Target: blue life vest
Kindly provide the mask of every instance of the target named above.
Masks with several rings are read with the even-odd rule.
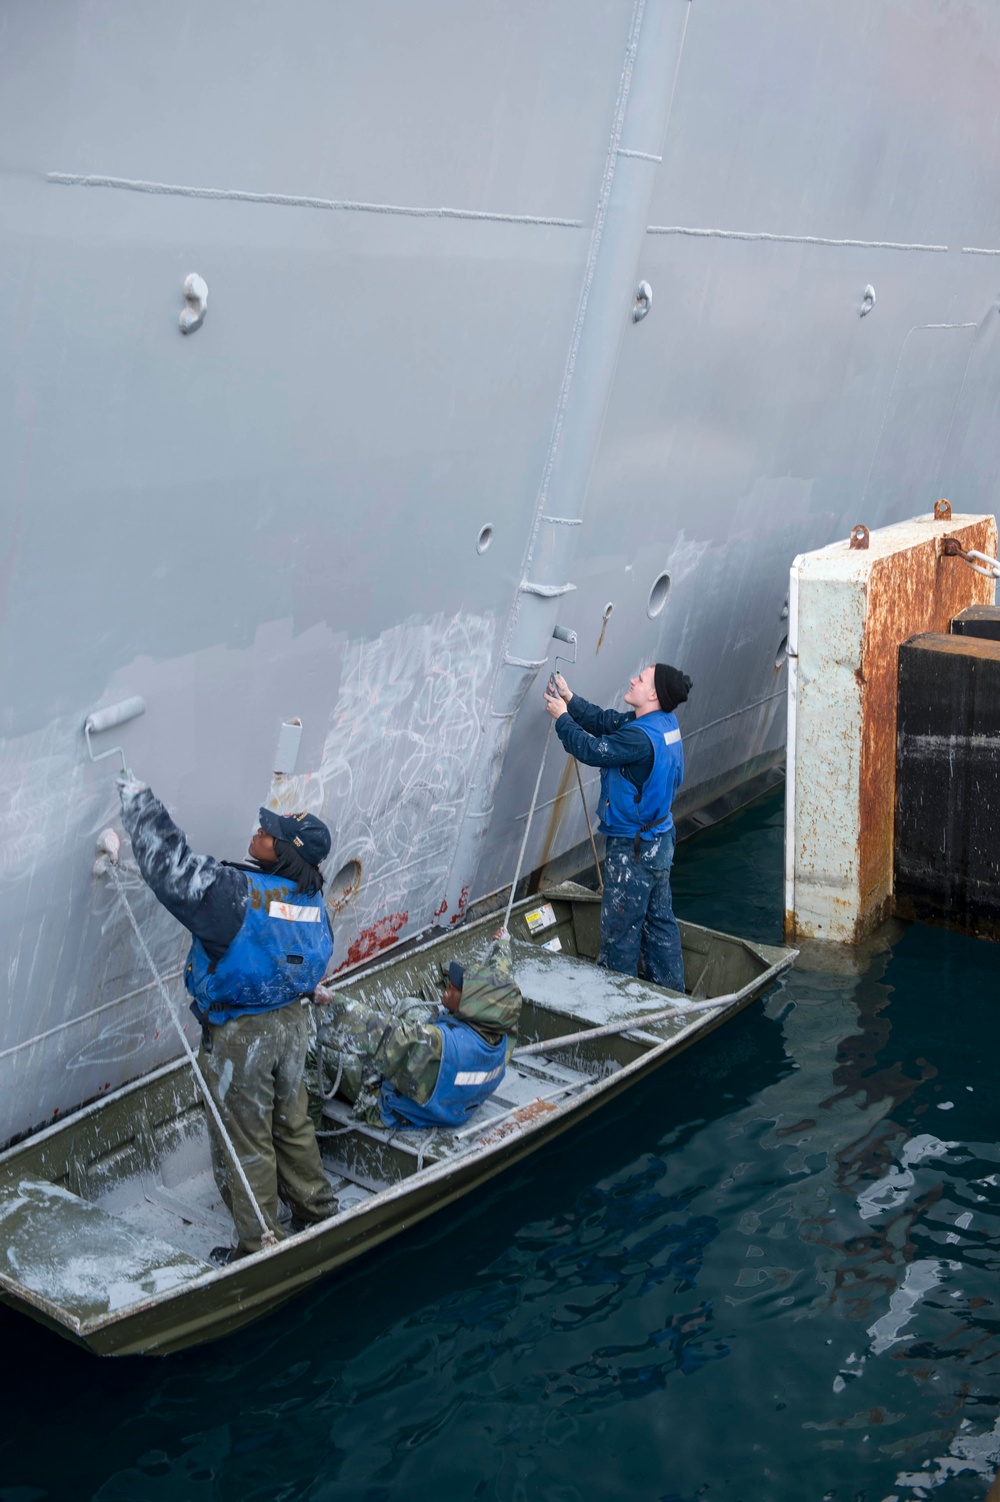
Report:
[[[380,1111],[384,1125],[402,1125],[411,1127],[458,1126],[499,1086],[505,1072],[507,1038],[503,1037],[494,1045],[489,1044],[470,1025],[443,1010],[432,1022],[443,1034],[443,1051],[437,1082],[430,1098],[423,1106],[403,1095],[388,1082],[383,1080],[379,1101]]]
[[[662,711],[654,711],[633,721],[648,737],[654,750],[654,765],[639,793],[620,768],[604,768],[601,773],[600,832],[613,837],[635,837],[651,840],[673,827],[671,808],[676,792],[682,781],[684,765],[681,735],[675,714]]]
[[[195,1002],[200,1017],[216,1024],[226,1022],[230,1017],[281,1008],[312,991],[322,978],[334,949],[321,891],[309,896],[296,890],[289,878],[247,871],[248,899],[242,926],[220,960],[211,962],[200,940],[194,937],[185,969],[185,983]]]

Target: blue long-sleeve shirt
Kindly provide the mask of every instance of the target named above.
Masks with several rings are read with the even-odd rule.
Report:
[[[195,854],[165,808],[147,787],[126,790],[122,793],[122,820],[130,839],[141,874],[162,905],[202,943],[211,961],[220,960],[241,928],[246,912],[249,888],[244,870],[238,866],[225,864],[212,857]]]
[[[634,711],[603,710],[574,693],[567,705],[568,713],[558,717],[555,722],[556,731],[565,749],[579,761],[590,766],[619,768],[628,781],[640,792],[654,766],[654,751],[650,739],[637,724]]]

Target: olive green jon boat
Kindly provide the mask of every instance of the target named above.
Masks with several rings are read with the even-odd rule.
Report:
[[[187,1064],[180,1059],[90,1105],[0,1155],[0,1299],[97,1354],[165,1354],[218,1338],[267,1313],[323,1276],[451,1203],[541,1146],[739,1012],[793,963],[796,954],[681,922],[687,996],[596,967],[600,898],[568,882],[516,905],[511,915],[515,976],[525,998],[517,1049],[498,1090],[457,1130],[415,1131],[367,1127],[339,1097],[324,1103],[320,1146],[340,1207],[334,1218],[221,1269],[207,1261],[211,1247],[230,1238],[232,1226],[211,1178],[205,1109]],[[485,953],[498,918],[494,913],[343,979],[333,989],[371,1001],[414,994],[452,958],[467,964]],[[694,1007],[650,1022],[673,1005]]]

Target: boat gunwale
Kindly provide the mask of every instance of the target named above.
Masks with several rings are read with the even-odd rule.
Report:
[[[442,1157],[314,1226],[226,1266],[215,1267],[138,1302],[82,1320],[0,1270],[0,1288],[9,1302],[29,1304],[65,1333],[89,1345],[91,1338],[116,1327],[125,1327],[146,1312],[165,1309],[209,1287],[297,1251],[420,1190],[519,1146],[518,1158],[542,1144],[527,1145],[534,1137],[554,1136],[594,1109],[604,1094],[622,1092],[637,1075],[652,1072],[670,1054],[688,1047],[698,1033],[711,1030],[746,1006],[792,966],[799,951],[787,946],[767,946],[688,922],[686,927],[749,949],[766,967],[735,992],[731,1001],[703,1011],[667,1039],[642,1029],[640,1016],[633,1027],[623,1027],[620,1035],[644,1048],[637,1057],[608,1074],[590,1080],[579,1092],[538,1116],[522,1121],[515,1116],[503,1120],[503,1134],[493,1141],[482,1140],[453,1155]],[[20,1154],[94,1116],[112,1104],[190,1066],[183,1056],[99,1099],[0,1154],[0,1170]],[[398,1233],[391,1231],[360,1247],[352,1257],[335,1258],[327,1267],[312,1265],[299,1276],[240,1302],[244,1308],[259,1304],[261,1314],[321,1279],[325,1274]],[[359,978],[382,972],[452,936],[439,934],[419,946],[346,977],[331,989],[341,990]],[[492,913],[463,928],[463,934],[496,920]],[[463,1195],[486,1181],[472,1172],[473,1182],[459,1192]],[[422,1210],[414,1225],[434,1212],[437,1204]],[[226,1318],[229,1306],[220,1306],[220,1322]],[[517,905],[518,910],[538,899],[527,898]],[[213,1321],[198,1326],[210,1332]],[[487,1135],[491,1124],[482,1124]]]

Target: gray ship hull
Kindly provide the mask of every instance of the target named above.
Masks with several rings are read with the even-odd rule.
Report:
[[[580,636],[572,680],[588,698],[609,704],[644,661],[677,661],[697,685],[682,713],[688,771],[679,811],[695,816],[781,767],[786,593],[790,558],[848,532],[925,511],[946,494],[965,512],[997,508],[1000,16],[993,4],[658,1],[267,6],[7,2],[0,17],[0,333],[6,353],[0,435],[4,684],[0,789],[0,935],[8,990],[0,1048],[0,1143],[145,1072],[176,1052],[147,971],[109,886],[92,874],[96,835],[115,820],[114,758],[91,765],[81,727],[94,708],[142,694],[148,711],[119,732],[129,765],[167,801],[196,847],[238,859],[262,801],[313,808],[331,824],[336,963],[346,967],[426,927],[459,921],[470,901],[511,881],[547,727],[540,697],[558,623]],[[586,840],[577,787],[558,746],[547,763],[524,869],[554,864]],[[185,937],[131,877],[131,891],[158,965],[177,983]],[[208,288],[204,322],[185,336],[178,324],[192,273]],[[272,776],[282,723],[303,723],[293,774]]]

